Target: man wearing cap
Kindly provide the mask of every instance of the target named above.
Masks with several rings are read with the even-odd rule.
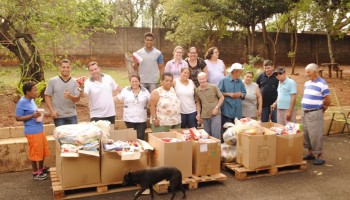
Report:
[[[272,120],[271,121],[276,123],[277,121],[277,111],[276,109],[272,111],[271,110],[271,105],[276,101],[277,97],[277,89],[279,82],[279,81],[276,77],[276,76],[273,72],[272,61],[270,60],[265,60],[263,64],[264,68],[264,72],[258,75],[256,82],[261,90],[261,92],[263,100],[261,119],[262,122],[268,122],[270,118]]]
[[[284,125],[288,122],[294,122],[296,121],[295,114],[295,105],[297,92],[296,85],[295,81],[287,77],[287,75],[284,68],[282,67],[278,67],[275,71],[276,76],[279,81],[279,84],[277,89],[278,93],[278,95],[277,99],[271,106],[271,110],[275,110],[277,106],[277,123]]]
[[[322,149],[323,127],[324,119],[323,112],[327,109],[331,102],[329,94],[329,89],[327,83],[318,74],[318,64],[311,63],[305,67],[306,74],[309,80],[305,83],[304,88],[304,92],[302,100],[302,117],[304,137],[304,147],[308,149],[309,153],[303,157],[304,160],[312,160],[314,165],[323,165],[325,162],[322,156]]]
[[[218,86],[221,92],[223,93],[224,97],[224,101],[221,109],[222,117],[222,125],[223,125],[227,122],[234,122],[235,117],[236,118],[240,119],[242,116],[242,104],[241,100],[244,99],[244,98],[246,94],[246,90],[244,85],[242,81],[239,77],[241,76],[243,70],[243,66],[239,63],[235,63],[226,71],[230,74],[220,81]],[[223,133],[225,130],[224,128]]]

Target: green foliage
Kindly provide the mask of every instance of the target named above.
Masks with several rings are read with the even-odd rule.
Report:
[[[253,73],[253,82],[257,82],[256,81],[258,75],[261,71],[261,69],[260,68],[256,68],[256,63],[261,62],[264,60],[263,58],[259,56],[255,56],[249,55],[248,57],[249,61],[248,59],[248,64],[246,63],[243,64],[244,68],[242,75],[243,77],[245,73],[248,72],[248,71]]]
[[[177,44],[185,46],[186,45],[194,45],[200,48],[208,48],[215,45],[222,38],[227,35],[232,34],[227,30],[229,21],[227,17],[221,14],[218,6],[225,6],[225,1],[182,0],[175,0],[173,1],[168,1],[164,2],[163,6],[164,10],[164,14],[175,23],[175,31],[171,32],[172,31],[168,31],[165,38]]]

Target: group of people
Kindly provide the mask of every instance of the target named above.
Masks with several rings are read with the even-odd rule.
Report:
[[[264,72],[258,75],[256,83],[252,81],[254,76],[252,72],[245,72],[242,80],[243,65],[235,63],[226,70],[224,62],[219,59],[219,51],[217,47],[212,47],[206,52],[205,59],[199,58],[196,47],[189,48],[187,58],[183,60],[184,50],[181,46],[175,47],[172,60],[168,61],[164,67],[163,56],[161,52],[153,46],[154,33],[145,33],[144,38],[144,47],[136,52],[141,59],[134,58],[134,69],[136,73],[130,76],[130,86],[123,88],[115,82],[112,77],[102,72],[97,62],[89,62],[88,69],[90,76],[83,84],[79,84],[71,76],[71,62],[67,59],[62,59],[59,69],[60,74],[50,80],[45,91],[45,100],[50,112],[44,115],[52,117],[55,126],[78,123],[76,108],[76,102],[85,97],[89,98],[90,117],[91,121],[107,120],[115,124],[115,100],[122,101],[124,105],[123,118],[127,127],[136,129],[138,139],[144,139],[144,135],[148,116],[147,112],[149,107],[151,128],[153,132],[169,131],[171,129],[197,127],[198,123],[203,124],[205,130],[210,135],[220,139],[223,132],[223,124],[227,122],[234,122],[235,118],[249,117],[256,118],[261,117],[262,122],[272,121],[283,125],[289,122],[295,122],[295,106],[297,95],[296,82],[287,77],[284,67],[279,67],[274,70],[270,59],[263,62]],[[328,84],[318,74],[318,66],[314,64],[308,64],[305,69],[309,80],[305,84],[304,94],[302,100],[302,116],[305,146],[310,151],[303,159],[312,160],[317,166],[325,163],[322,156],[323,113],[330,104]],[[39,112],[33,100],[38,96],[36,84],[32,82],[25,82],[23,86],[24,95],[17,104],[16,111],[16,120],[24,122],[24,132],[28,140],[29,148],[29,159],[32,163],[33,175],[34,179],[43,180],[48,177],[48,171],[44,167],[44,158],[50,155],[42,121],[36,119],[43,114]]]

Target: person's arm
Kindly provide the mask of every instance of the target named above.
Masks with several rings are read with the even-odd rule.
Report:
[[[256,89],[256,95],[258,103],[258,107],[257,116],[260,117],[262,112],[262,96],[260,90],[260,89],[258,86]]]
[[[290,105],[288,111],[286,115],[286,119],[289,121],[291,119],[294,109],[296,101],[297,94],[295,93],[296,94],[291,94],[291,100]]]
[[[155,125],[153,126],[159,126],[159,119],[157,118],[156,111],[156,107],[158,103],[159,99],[160,98],[157,90],[153,90],[155,91],[152,91],[150,98],[150,103],[149,103],[151,119],[151,123]]]
[[[331,104],[331,100],[329,95],[328,95],[324,97],[323,102],[323,111],[326,111],[327,110],[329,105]]]
[[[241,85],[241,94],[240,98],[243,100],[244,100],[247,93],[246,89],[242,81],[240,81]]]
[[[30,119],[39,117],[41,115],[40,112],[39,113],[37,109],[33,114],[26,115],[22,116],[18,116],[14,117],[16,118],[16,121],[25,121],[30,120]]]
[[[160,78],[163,76],[164,72],[164,64],[163,55],[161,52],[157,60],[159,72]]]
[[[57,113],[54,109],[52,103],[52,97],[47,95],[45,95],[45,102],[48,107],[50,112],[50,116],[54,119],[57,118]]]
[[[68,90],[68,88],[64,93],[64,97],[67,99],[69,99],[73,102],[75,103],[79,101],[80,99],[80,95],[76,96],[71,95]]]
[[[218,101],[217,105],[215,106],[212,114],[215,115],[217,115],[220,108],[224,101],[224,95],[221,95],[221,96]]]
[[[162,77],[164,73],[164,64],[162,63],[163,64],[158,64],[159,74],[160,72],[160,77]]]
[[[208,69],[206,65],[203,69],[203,73],[204,71],[207,75],[208,73]]]

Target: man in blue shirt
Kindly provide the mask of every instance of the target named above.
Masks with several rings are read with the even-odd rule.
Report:
[[[284,125],[288,122],[294,122],[296,121],[295,110],[295,105],[297,93],[296,83],[292,79],[288,78],[284,68],[280,67],[275,70],[275,72],[276,76],[279,81],[278,88],[277,87],[278,95],[277,100],[271,105],[271,109],[274,110],[277,106],[277,123]]]
[[[243,66],[239,63],[235,63],[226,71],[230,74],[220,81],[218,87],[224,96],[224,103],[223,103],[221,108],[222,118],[222,125],[223,125],[227,122],[234,122],[235,117],[236,118],[240,119],[242,116],[242,104],[241,100],[244,99],[244,98],[246,94],[246,90],[244,85],[242,81],[239,77],[241,76],[243,70]],[[223,133],[225,130],[227,129],[223,129]]]

